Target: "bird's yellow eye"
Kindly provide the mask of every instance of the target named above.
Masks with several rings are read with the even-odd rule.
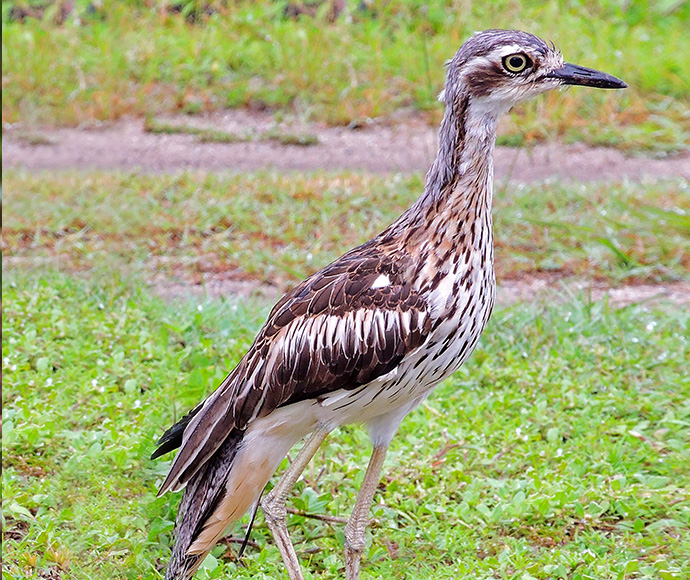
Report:
[[[529,67],[532,63],[530,59],[523,53],[517,53],[504,57],[503,61],[503,65],[506,70],[511,73],[519,73],[523,71]]]

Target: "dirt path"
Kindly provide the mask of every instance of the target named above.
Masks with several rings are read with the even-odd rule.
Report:
[[[145,132],[143,121],[124,121],[94,129],[41,129],[22,127],[5,127],[2,144],[2,169],[22,167],[32,170],[134,170],[161,173],[193,169],[212,171],[248,171],[260,169],[275,169],[283,171],[340,170],[360,170],[374,172],[425,172],[436,152],[436,131],[418,118],[409,116],[394,124],[372,124],[356,130],[303,124],[283,124],[278,128],[285,133],[316,136],[319,144],[306,147],[261,140],[228,144],[200,143],[195,136],[182,134],[154,134]],[[495,156],[497,181],[528,182],[554,178],[588,181],[674,177],[690,178],[690,154],[662,160],[639,157],[627,157],[617,150],[576,145],[549,144],[527,149],[498,147]],[[607,295],[612,304],[620,306],[636,302],[665,300],[690,305],[690,284],[635,285],[610,288],[594,282],[539,275],[523,279],[501,281],[497,302],[504,305],[523,300],[559,298],[566,288],[590,295],[594,301]],[[154,291],[165,298],[241,295],[273,300],[280,294],[279,288],[227,275],[210,277],[202,284],[184,277],[172,278],[154,274],[151,283]],[[258,135],[277,129],[275,119],[269,114],[233,110],[204,118],[178,117],[160,120],[166,123],[224,131],[241,135],[250,134]],[[3,266],[11,267],[12,259],[3,261]]]
[[[610,287],[600,282],[542,274],[517,279],[499,280],[497,291],[497,306],[507,306],[519,302],[528,302],[565,301],[570,293],[577,295],[582,294],[589,297],[593,302],[607,297],[612,306],[621,307],[640,302],[668,302],[690,305],[690,283],[680,282],[665,284],[636,284]],[[210,275],[205,278],[203,284],[195,283],[184,277],[172,278],[158,274],[151,279],[151,287],[154,292],[166,300],[185,299],[214,299],[238,296],[273,303],[280,297],[281,292],[288,289],[261,283],[257,281],[237,278],[226,272],[224,275]]]
[[[436,130],[413,116],[397,124],[372,124],[356,130],[303,124],[282,125],[280,129],[296,135],[309,134],[318,137],[318,145],[306,147],[259,140],[232,144],[200,143],[194,135],[146,133],[142,121],[125,121],[95,129],[63,129],[45,130],[17,127],[5,127],[2,144],[2,169],[22,167],[33,170],[86,169],[119,170],[141,170],[147,172],[176,172],[185,169],[247,171],[262,169],[307,171],[320,169],[333,170],[361,170],[375,172],[419,172],[427,169],[436,152]],[[549,144],[527,149],[497,147],[496,156],[496,181],[508,179],[520,182],[537,181],[552,177],[585,181],[675,177],[690,178],[690,153],[667,159],[628,157],[616,150],[575,145]],[[167,123],[210,128],[240,134],[259,134],[277,127],[270,114],[233,110],[204,118],[181,117],[166,119]]]

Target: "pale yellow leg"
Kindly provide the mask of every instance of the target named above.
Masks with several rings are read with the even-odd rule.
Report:
[[[345,528],[345,548],[346,580],[358,580],[361,556],[366,544],[365,531],[374,494],[378,485],[383,464],[387,451],[388,445],[374,447],[361,488],[359,492],[353,512]]]
[[[304,580],[296,554],[288,533],[286,518],[286,501],[287,497],[311,459],[331,431],[322,427],[313,432],[296,457],[277,484],[266,497],[261,500],[261,507],[270,530],[279,549],[291,580]]]

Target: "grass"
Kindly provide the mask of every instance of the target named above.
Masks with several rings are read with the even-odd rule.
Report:
[[[144,131],[149,133],[171,135],[178,134],[195,136],[199,142],[206,143],[230,143],[245,142],[250,140],[250,135],[241,135],[234,133],[202,127],[179,124],[168,123],[151,118],[146,118],[144,126]]]
[[[34,147],[35,146],[52,146],[57,143],[53,138],[37,132],[27,131],[21,131],[14,134],[13,138],[20,143]]]
[[[393,444],[373,512],[375,523],[365,555],[363,578],[448,579],[454,578],[573,579],[625,578],[679,580],[690,575],[690,450],[689,313],[678,306],[610,308],[605,301],[593,303],[575,295],[545,306],[522,304],[496,312],[478,350],[458,374],[441,385],[427,403],[407,418]],[[3,578],[157,579],[168,554],[177,496],[154,497],[169,462],[148,460],[156,435],[215,385],[244,352],[267,311],[266,304],[231,301],[165,303],[151,295],[136,275],[121,277],[103,268],[84,279],[50,269],[28,274],[17,269],[3,271]],[[296,489],[291,506],[309,513],[345,516],[349,511],[369,453],[366,434],[360,427],[347,427],[334,434]],[[294,515],[289,522],[309,578],[342,578],[342,527]],[[259,517],[243,567],[218,546],[197,578],[287,578],[263,520]]]
[[[172,176],[65,172],[57,174],[36,174],[8,169],[3,176],[3,258],[29,264],[50,261],[70,270],[87,270],[107,260],[114,268],[145,268],[199,282],[207,275],[223,274],[269,282],[284,288],[337,257],[342,251],[368,239],[398,216],[423,190],[420,177],[395,175],[386,177],[351,173],[216,175],[189,173]],[[690,265],[690,219],[686,202],[690,192],[686,180],[643,183],[576,184],[548,183],[530,186],[499,183],[495,203],[496,261],[500,279],[538,273],[564,276],[594,277],[611,283],[689,280]]]
[[[256,141],[274,141],[283,145],[310,146],[319,144],[319,138],[312,134],[297,134],[284,131],[276,128],[257,134],[250,133],[240,134],[205,127],[193,126],[187,124],[171,123],[148,117],[145,122],[143,131],[154,134],[179,134],[195,136],[200,143],[232,143]]]
[[[191,277],[224,272],[287,285],[378,230],[420,193],[420,178],[353,174],[152,175],[88,173],[32,174],[8,170],[3,177],[3,495],[3,579],[159,579],[168,557],[178,496],[154,497],[170,461],[149,461],[156,436],[213,388],[245,352],[270,307],[259,298],[165,302],[150,292],[150,272]],[[447,579],[476,578],[595,580],[600,578],[681,580],[690,574],[690,381],[688,377],[690,314],[683,306],[659,303],[616,308],[565,291],[547,303],[520,303],[497,311],[471,360],[403,423],[386,463],[365,558],[363,578]],[[498,187],[495,216],[499,277],[547,271],[598,277],[612,284],[624,280],[687,280],[690,232],[686,207],[687,181]],[[322,515],[348,516],[370,451],[364,430],[352,425],[335,432],[291,497],[290,529],[310,580],[342,578],[343,528],[312,517]],[[278,552],[260,516],[244,564],[238,564],[225,544],[217,546],[196,578],[286,579]]]
[[[59,27],[51,18],[18,21],[11,19],[12,2],[3,3],[3,123],[75,125],[115,119],[127,114],[143,116],[167,113],[196,113],[240,106],[285,111],[302,118],[345,125],[411,108],[426,114],[435,125],[441,108],[435,100],[443,81],[443,64],[471,32],[490,27],[519,27],[554,40],[570,61],[607,70],[627,81],[631,89],[616,93],[577,89],[521,105],[503,128],[506,142],[521,143],[557,138],[662,154],[686,150],[690,145],[690,87],[685,69],[690,56],[686,35],[690,6],[687,2],[625,3],[609,0],[529,2],[503,0],[491,4],[437,1],[420,4],[416,2],[376,3],[363,10],[358,3],[349,3],[348,13],[330,24],[321,16],[294,21],[284,16],[285,2],[213,2],[216,14],[200,15],[193,24],[185,15],[166,12],[160,4],[148,7],[142,2],[90,4],[78,2],[75,14]]]

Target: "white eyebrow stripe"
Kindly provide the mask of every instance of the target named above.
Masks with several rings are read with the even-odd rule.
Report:
[[[521,53],[525,52],[525,47],[521,46],[517,44],[511,44],[513,45],[504,46],[497,50],[492,53],[502,57],[517,53]]]

